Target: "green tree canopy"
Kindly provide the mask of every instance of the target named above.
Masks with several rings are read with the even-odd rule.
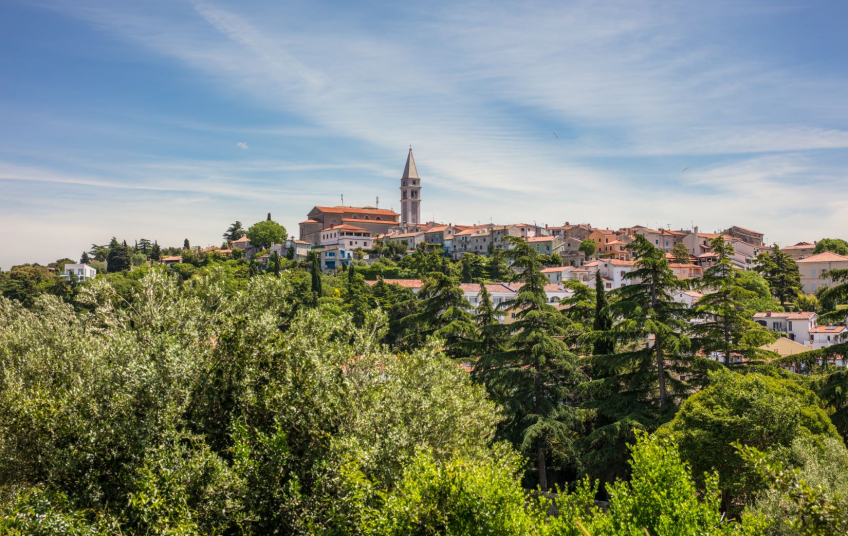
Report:
[[[673,301],[672,295],[683,285],[673,274],[663,251],[655,247],[642,235],[638,235],[627,247],[635,257],[636,269],[625,276],[628,284],[614,291],[615,300],[607,308],[614,323],[604,337],[617,341],[615,353],[591,356],[588,360],[592,371],[592,378],[583,388],[586,398],[584,406],[591,418],[592,430],[581,441],[584,452],[583,459],[589,473],[610,480],[626,473],[627,445],[634,440],[634,430],[652,431],[672,416],[677,406],[692,390],[692,382],[698,380],[699,361],[691,357],[689,341],[684,335],[688,329],[686,306]]]
[[[696,475],[714,471],[718,471],[725,507],[738,510],[740,505],[752,500],[762,488],[761,481],[755,472],[749,468],[736,449],[731,446],[735,442],[764,451],[785,455],[795,439],[802,437],[839,437],[836,430],[815,394],[800,386],[795,380],[755,373],[743,375],[724,370],[714,372],[711,377],[711,385],[688,399],[674,418],[665,428],[677,441],[683,459],[690,463]]]
[[[229,226],[227,230],[223,233],[223,237],[226,241],[231,242],[237,240],[242,237],[245,236],[246,232],[242,225],[240,221],[237,220]]]
[[[597,245],[595,241],[587,238],[581,241],[579,248],[578,248],[580,252],[583,252],[587,259],[593,256],[597,250]]]
[[[842,239],[823,238],[817,242],[812,254],[816,254],[828,251],[839,254],[839,255],[848,256],[848,242]]]
[[[475,374],[485,383],[495,400],[504,406],[507,417],[502,428],[503,435],[534,461],[539,485],[545,491],[548,487],[548,464],[563,467],[574,466],[576,459],[573,444],[579,428],[574,391],[583,378],[577,367],[577,359],[562,339],[566,334],[567,318],[548,302],[545,290],[548,279],[541,271],[542,267],[535,250],[519,237],[505,237],[509,247],[505,252],[518,281],[523,284],[515,298],[500,305],[515,320],[499,327],[508,343],[504,349],[482,356],[475,365]]]
[[[794,260],[786,254],[775,244],[769,252],[760,253],[756,258],[755,270],[763,276],[768,282],[773,295],[779,300],[781,307],[785,307],[787,302],[793,300],[802,290],[798,267]]]
[[[251,244],[261,250],[267,249],[273,244],[278,244],[284,242],[287,236],[285,227],[271,220],[263,220],[252,225],[248,230],[246,234]]]
[[[746,301],[756,298],[757,293],[743,287],[738,280],[740,272],[732,265],[733,246],[720,235],[712,240],[711,249],[716,256],[713,265],[708,268],[697,282],[698,286],[704,293],[695,306],[695,312],[699,319],[692,327],[697,347],[707,356],[713,355],[720,356],[724,364],[728,366],[734,358],[750,361],[761,355],[760,347],[773,339],[767,330],[756,323],[746,309]]]

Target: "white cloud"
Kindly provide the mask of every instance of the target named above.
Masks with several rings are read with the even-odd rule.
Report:
[[[748,51],[722,28],[752,17],[780,16],[757,8],[761,4],[660,2],[648,0],[500,3],[452,2],[397,6],[382,20],[359,20],[355,8],[340,7],[336,17],[323,17],[283,4],[252,6],[195,1],[174,9],[169,1],[123,4],[93,0],[55,6],[218,81],[215,87],[241,102],[302,118],[310,135],[321,132],[399,154],[407,142],[413,144],[425,182],[425,214],[435,207],[439,219],[472,221],[536,219],[541,222],[588,221],[601,225],[629,225],[650,218],[683,225],[691,219],[718,227],[732,222],[760,228],[778,239],[803,230],[822,235],[824,224],[843,229],[848,223],[844,202],[804,200],[805,185],[831,186],[846,176],[803,152],[848,149],[844,78],[817,76]],[[255,160],[248,162],[175,161],[138,169],[137,181],[168,169],[191,191],[235,194],[258,200],[280,193],[280,184],[248,180],[250,170],[289,170],[304,164]],[[321,198],[345,186],[342,176],[300,186],[304,196],[293,214],[306,213],[311,193]],[[659,157],[667,158],[673,173],[650,174]],[[400,172],[375,166],[374,174],[383,178]],[[147,178],[141,184],[169,186],[169,181]],[[678,171],[690,164],[689,156],[700,159],[683,177]],[[263,133],[246,127],[232,131],[259,136]]]
[[[245,142],[239,142],[235,145],[239,148],[244,149],[248,149],[248,144]]]

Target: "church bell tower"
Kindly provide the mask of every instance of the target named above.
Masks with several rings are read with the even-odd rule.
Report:
[[[401,181],[401,223],[405,226],[414,226],[421,223],[420,216],[420,194],[421,186],[411,147],[410,148],[406,164]]]

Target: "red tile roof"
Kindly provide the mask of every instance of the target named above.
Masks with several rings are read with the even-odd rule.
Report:
[[[423,285],[423,281],[420,279],[384,279],[383,282],[387,284],[395,284],[405,288],[421,288]],[[375,285],[379,281],[366,281],[367,284],[371,286]]]
[[[399,214],[391,210],[381,209],[366,207],[334,206],[334,207],[317,206],[314,208],[326,213],[360,213],[374,215],[398,216]]]
[[[343,218],[342,221],[346,222],[365,223],[372,224],[397,225],[397,222],[394,221],[380,220],[360,219],[354,218]]]
[[[755,235],[758,235],[763,236],[763,233],[748,229],[738,226],[734,226],[731,228],[735,228],[745,232],[751,233]]]
[[[836,326],[832,325],[827,326],[818,326],[810,330],[810,333],[818,333],[841,334],[846,330],[846,326],[838,325]]]
[[[826,262],[848,262],[848,256],[841,255],[828,251],[794,261],[797,263]]]
[[[759,312],[754,314],[754,318],[772,318],[792,320],[806,320],[817,316],[817,313],[813,312],[774,312],[770,313],[764,312]]]
[[[344,224],[339,225],[333,225],[323,231],[336,230],[344,230],[358,232],[371,233],[368,230],[358,227],[352,225]]]
[[[505,284],[501,283],[494,283],[492,284],[485,284],[486,290],[490,293],[513,293],[516,292]],[[481,284],[475,283],[461,283],[459,286],[463,292],[480,293]]]

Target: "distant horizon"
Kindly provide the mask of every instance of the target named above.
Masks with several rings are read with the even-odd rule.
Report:
[[[764,232],[768,243],[784,246],[828,238],[848,238],[848,47],[848,3],[753,0],[700,3],[644,0],[507,3],[435,2],[425,5],[257,0],[118,3],[102,0],[12,0],[0,6],[0,223],[16,241],[0,253],[0,267],[78,257],[94,243],[145,238],[165,246],[180,246],[184,238],[199,246],[221,245],[223,232],[236,219],[246,228],[270,214],[293,235],[314,205],[371,206],[400,210],[399,186],[408,147],[412,145],[422,183],[421,219],[452,223],[586,223],[616,229],[635,225],[714,232],[736,225]]]

